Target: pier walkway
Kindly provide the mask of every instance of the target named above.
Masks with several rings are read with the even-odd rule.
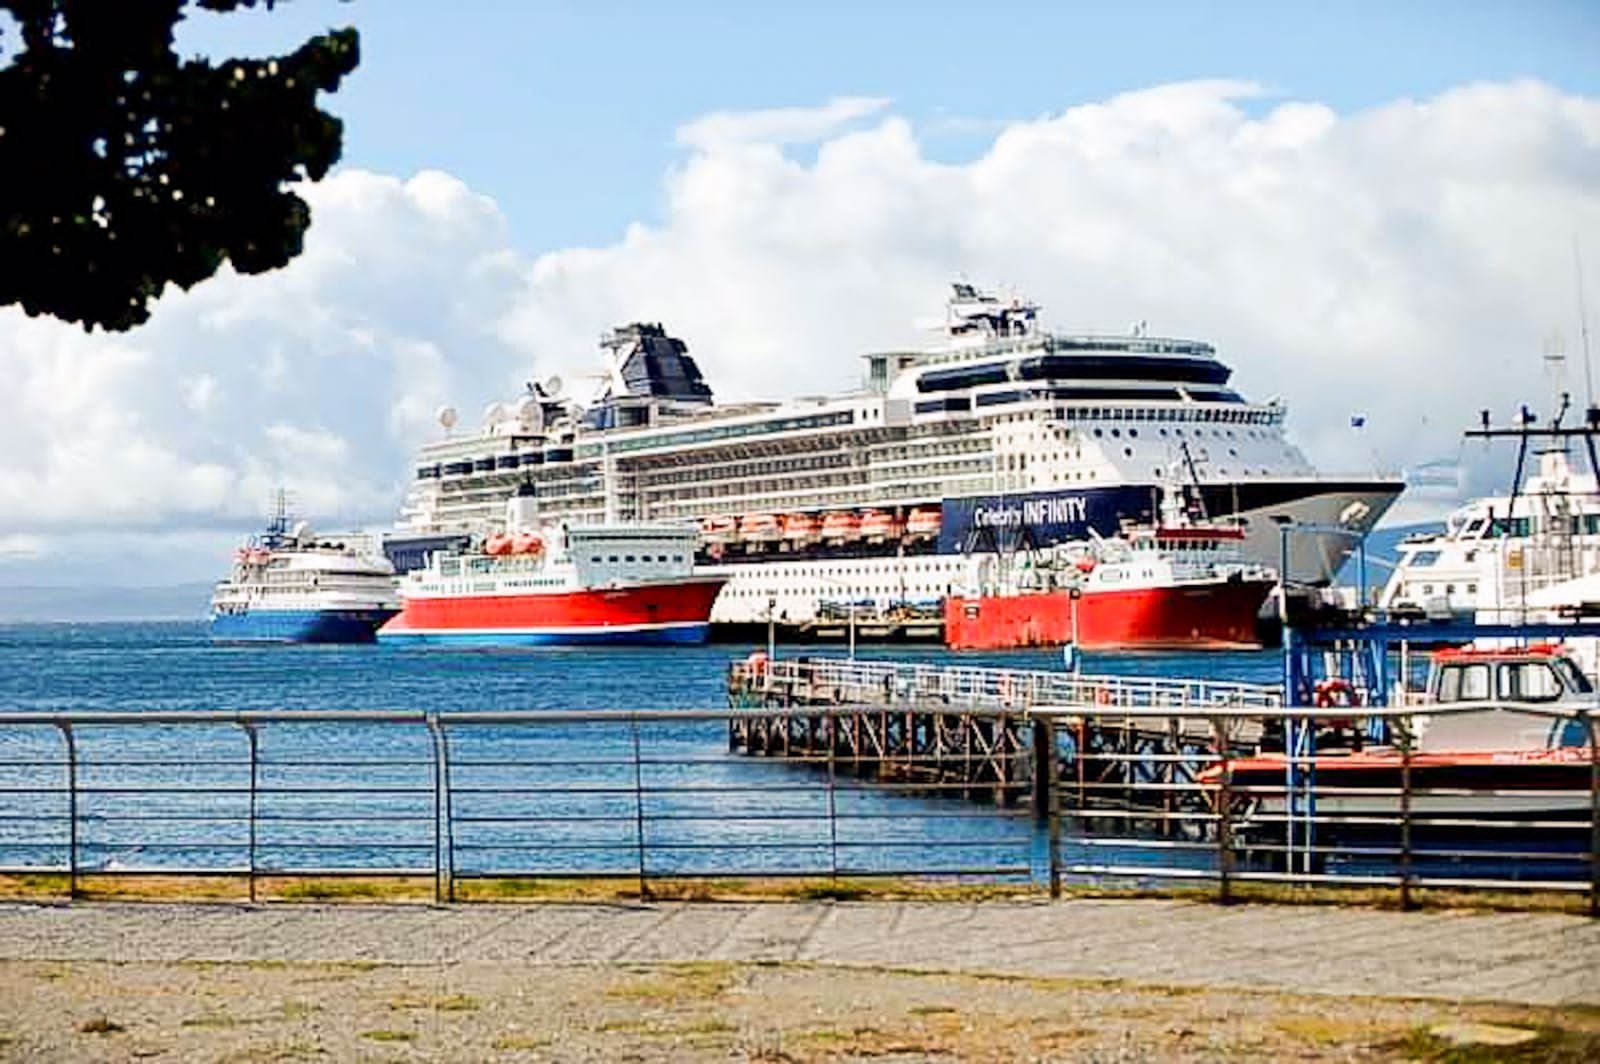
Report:
[[[1139,985],[1546,1005],[1600,1005],[1600,922],[1557,913],[1403,912],[1356,908],[1253,905],[1228,907],[1174,900],[1079,899],[1066,902],[822,902],[473,905],[469,906],[102,904],[64,906],[0,905],[0,962],[41,962],[304,964],[348,963],[440,967],[490,964],[509,969],[700,962],[777,963],[1077,980],[1114,980]]]

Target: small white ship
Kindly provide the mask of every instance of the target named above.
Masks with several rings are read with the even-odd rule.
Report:
[[[345,541],[317,539],[303,520],[290,527],[282,496],[266,530],[236,551],[230,576],[217,585],[211,601],[210,628],[212,639],[221,642],[276,642],[349,643],[372,642],[378,628],[401,608],[394,584],[394,568],[385,558],[361,552]]]

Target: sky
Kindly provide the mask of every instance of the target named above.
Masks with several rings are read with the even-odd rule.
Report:
[[[722,400],[838,391],[858,383],[860,353],[921,342],[955,276],[1038,299],[1047,324],[1122,331],[1130,322],[1215,343],[1245,395],[1286,401],[1291,435],[1328,471],[1404,470],[1431,486],[1409,493],[1396,519],[1422,519],[1509,471],[1459,440],[1480,407],[1549,401],[1541,355],[1561,346],[1574,392],[1583,380],[1574,245],[1583,250],[1591,306],[1600,292],[1600,3],[1229,4],[644,4],[291,0],[270,11],[192,15],[179,29],[179,51],[213,57],[280,52],[327,26],[354,24],[362,33],[362,66],[323,105],[346,122],[345,159],[329,180],[302,190],[314,209],[305,255],[283,271],[251,278],[224,275],[162,299],[146,327],[108,336],[0,308],[0,363],[15,386],[0,432],[0,584],[165,584],[214,578],[281,483],[320,526],[380,525],[394,519],[418,444],[432,437],[440,404],[475,413],[529,379],[560,372],[581,392],[602,330],[628,320],[659,320],[688,342]]]

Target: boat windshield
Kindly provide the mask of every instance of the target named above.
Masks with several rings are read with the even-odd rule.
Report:
[[[1556,658],[1554,664],[1571,691],[1581,694],[1590,694],[1594,692],[1594,687],[1589,679],[1572,660],[1565,658]]]

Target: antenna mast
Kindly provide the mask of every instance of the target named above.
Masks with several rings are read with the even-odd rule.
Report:
[[[1580,339],[1584,363],[1587,402],[1586,419],[1591,425],[1600,422],[1600,411],[1596,408],[1589,340],[1580,242],[1576,232],[1573,237],[1573,244],[1580,318]]]

